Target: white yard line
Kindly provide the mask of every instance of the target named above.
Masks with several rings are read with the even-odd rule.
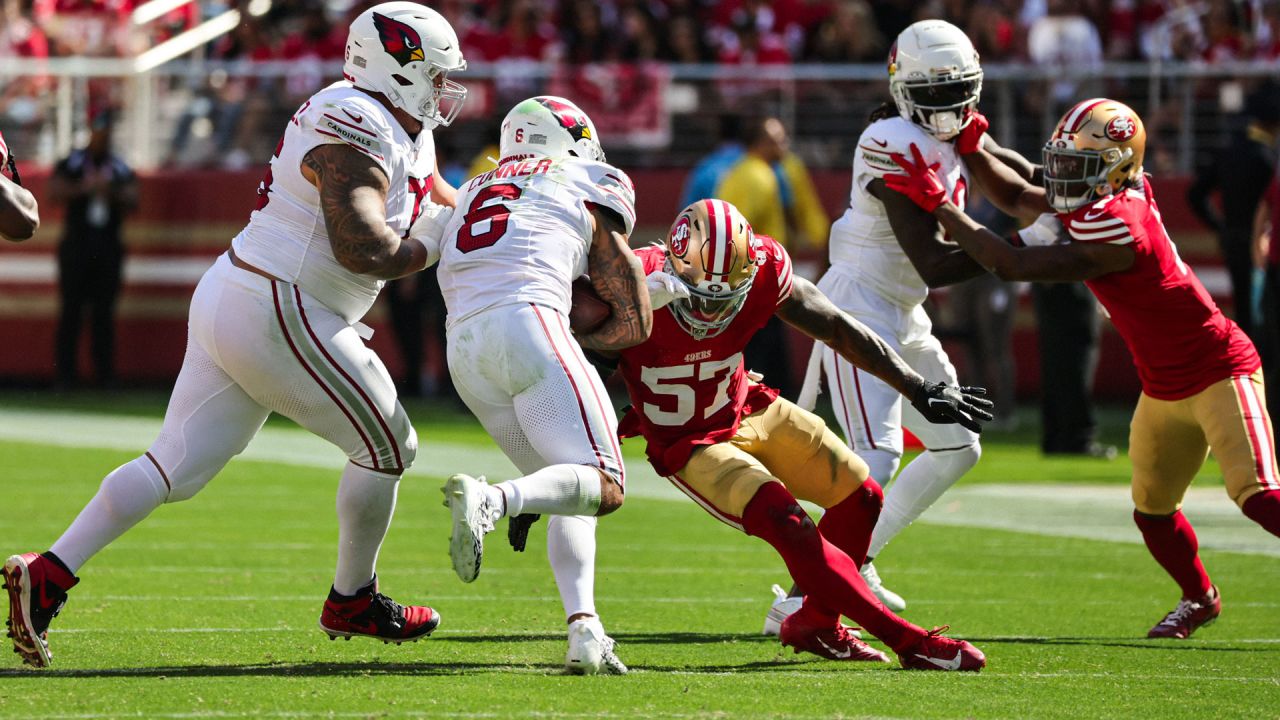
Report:
[[[933,524],[996,529],[1035,534],[1135,544],[1143,542],[1132,520],[1133,507],[1128,485],[1032,484],[962,484],[950,490],[921,520]],[[1245,517],[1222,488],[1196,488],[1188,490],[1182,510],[1195,526],[1201,548],[1280,557],[1280,541]]]
[[[931,524],[985,528],[1033,534],[1136,544],[1143,542],[1132,522],[1132,507],[1127,486],[1062,484],[962,484],[950,490],[920,521]],[[0,408],[0,440],[67,447],[140,451],[151,443],[160,428],[160,418],[50,410]],[[1196,526],[1202,548],[1215,550],[1280,557],[1280,541],[1246,519],[1220,489],[1192,488],[1183,510]],[[514,468],[497,447],[436,441],[424,433],[416,465],[409,471],[409,475],[442,477],[460,470],[502,479],[517,474]],[[340,451],[323,440],[299,429],[269,427],[260,432],[241,457],[248,460],[331,469],[336,473],[345,461]],[[628,496],[688,502],[686,498],[642,461],[628,464]],[[303,550],[312,547],[304,542],[274,545],[273,550]],[[674,574],[676,570],[638,570]],[[0,464],[5,454],[0,444]],[[181,544],[163,545],[177,549]]]

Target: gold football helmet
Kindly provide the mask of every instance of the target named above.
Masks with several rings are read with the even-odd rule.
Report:
[[[679,325],[695,338],[701,339],[719,334],[730,324],[745,302],[757,270],[759,245],[751,226],[734,205],[721,200],[705,199],[693,203],[681,211],[665,239],[666,259],[665,271],[681,280],[689,290],[690,297],[674,301],[670,307]]]
[[[1065,114],[1043,150],[1043,178],[1049,204],[1060,212],[1069,212],[1115,192],[1142,177],[1146,135],[1142,121],[1136,112],[1122,103],[1104,98],[1095,98],[1078,103]]]

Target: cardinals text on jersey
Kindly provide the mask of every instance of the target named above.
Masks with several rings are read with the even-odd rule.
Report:
[[[937,172],[953,202],[963,210],[967,199],[968,172],[951,143],[938,140],[913,123],[899,116],[874,122],[861,134],[854,157],[850,206],[832,226],[830,237],[830,260],[833,271],[854,273],[860,282],[867,284],[887,300],[906,307],[918,306],[927,296],[928,288],[896,240],[884,206],[867,188],[872,180],[901,171],[891,157],[896,152],[911,158],[910,146],[914,144],[920,149],[928,163],[938,165]]]
[[[386,204],[387,225],[404,236],[428,200],[434,183],[435,149],[431,131],[424,130],[412,139],[387,108],[370,96],[344,81],[331,85],[308,99],[289,121],[258,192],[260,198],[248,224],[232,243],[237,257],[299,287],[352,323],[368,312],[384,282],[348,271],[336,260],[330,244],[317,189],[302,175],[301,166],[306,153],[323,144],[342,144],[364,153],[378,163],[390,181]]]
[[[621,219],[628,235],[635,222],[633,185],[625,173],[607,164],[575,158],[532,157],[509,160],[499,167],[470,180],[459,190],[458,207],[442,241],[439,277],[452,325],[477,312],[502,304],[532,303],[568,314],[571,282],[586,273],[588,252],[592,238],[591,206],[605,207]]]
[[[1259,367],[1259,358],[1251,341],[1236,324],[1223,315],[1191,269],[1181,259],[1165,228],[1148,182],[1140,189],[1127,189],[1067,214],[1059,215],[1073,241],[1128,245],[1134,249],[1135,261],[1129,269],[1086,281],[1129,347],[1146,393],[1156,399],[1175,400],[1193,395],[1208,386],[1233,375],[1249,375]]]
[[[669,307],[655,311],[652,334],[644,343],[622,351],[620,367],[634,405],[619,427],[623,436],[643,435],[647,442],[648,458],[660,475],[669,476],[683,468],[695,447],[725,441],[735,433],[742,417],[770,405],[778,396],[777,390],[748,380],[742,354],[749,340],[773,316],[778,305],[790,296],[792,285],[792,264],[786,250],[769,236],[756,235],[761,245],[757,262],[759,266],[746,301],[729,326],[719,334],[698,341],[679,325]],[[663,268],[665,250],[658,245],[637,250],[646,274]]]

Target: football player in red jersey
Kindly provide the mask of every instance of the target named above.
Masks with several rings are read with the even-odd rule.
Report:
[[[31,192],[22,187],[13,157],[9,150],[4,138],[0,135],[0,235],[9,241],[19,242],[31,238],[39,227],[39,218],[37,202]],[[8,178],[3,174],[8,171]]]
[[[1070,242],[1036,247],[1013,247],[951,205],[932,170],[920,159],[895,158],[907,174],[890,177],[887,183],[936,216],[954,240],[983,265],[1005,280],[1084,281],[1106,310],[1131,352],[1144,388],[1131,423],[1130,448],[1134,518],[1152,555],[1182,588],[1182,600],[1147,636],[1185,638],[1220,614],[1220,597],[1199,559],[1197,536],[1180,510],[1183,495],[1211,448],[1219,461],[1229,495],[1249,518],[1280,537],[1280,484],[1258,353],[1239,327],[1223,315],[1171,242],[1142,167],[1146,134],[1141,119],[1131,108],[1113,100],[1097,98],[1081,102],[1069,110],[1044,148],[1043,187],[1034,187],[980,149],[966,160],[984,191],[1001,210],[1026,218],[1052,212],[1065,228]],[[1037,233],[1021,232],[1024,241]]]
[[[808,281],[792,276],[790,256],[774,239],[756,234],[734,206],[719,200],[699,200],[680,212],[663,245],[636,250],[652,287],[664,285],[682,295],[654,313],[653,332],[647,341],[618,353],[633,408],[619,427],[623,436],[644,435],[651,465],[716,518],[772,545],[784,559],[795,581],[809,592],[802,607],[781,625],[782,644],[832,659],[888,662],[888,656],[858,640],[838,619],[848,616],[889,645],[906,668],[977,671],[986,663],[983,654],[972,645],[908,623],[885,608],[858,574],[884,499],[880,486],[868,476],[867,465],[818,419],[746,373],[742,353],[749,339],[775,314],[813,338],[831,345],[842,357],[891,384],[932,422],[961,424],[976,431],[991,405],[979,390],[926,382],[875,334],[836,307]],[[798,504],[797,498],[812,501],[827,510],[816,525]]]

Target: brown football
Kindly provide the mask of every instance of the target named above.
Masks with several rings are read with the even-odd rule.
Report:
[[[588,280],[584,278],[580,278],[572,284],[571,306],[569,314],[570,326],[576,334],[586,334],[594,331],[610,317],[612,313],[610,306],[598,295]]]

